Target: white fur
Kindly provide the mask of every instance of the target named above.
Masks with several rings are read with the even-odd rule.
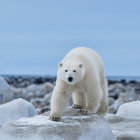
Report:
[[[96,52],[89,48],[84,47],[80,47],[78,48],[72,49],[64,58],[59,64],[59,68],[58,69],[56,85],[53,92],[51,100],[51,112],[50,117],[61,117],[64,110],[66,106],[68,100],[71,96],[73,92],[73,98],[74,104],[79,105],[84,107],[83,109],[89,112],[93,113],[97,113],[97,112],[105,114],[107,111],[108,97],[107,84],[105,76],[104,69],[102,61],[100,57]],[[68,77],[72,77],[73,81],[69,82]],[[67,72],[64,71],[67,70]],[[76,70],[76,72],[73,71]]]

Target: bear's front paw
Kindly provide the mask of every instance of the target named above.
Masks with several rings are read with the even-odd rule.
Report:
[[[61,119],[60,115],[56,114],[58,113],[54,113],[49,116],[50,120],[55,121],[59,121]]]
[[[78,109],[82,109],[84,107],[82,105],[74,104],[73,103],[72,108]]]

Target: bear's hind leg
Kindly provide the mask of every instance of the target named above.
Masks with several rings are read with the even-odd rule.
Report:
[[[108,110],[108,90],[107,81],[104,75],[101,77],[101,84],[103,95],[103,97],[101,101],[100,106],[98,110],[98,113],[101,114],[106,114]]]
[[[97,112],[99,114],[106,114],[108,110],[108,107],[107,102],[101,101],[100,107],[99,108]]]
[[[83,113],[83,114],[92,113],[97,113],[98,109],[99,109],[101,100],[102,98],[102,91],[100,86],[98,85],[97,85],[93,87],[93,89],[88,90],[86,94],[85,93],[86,103],[86,107],[83,109],[79,111]]]
[[[85,98],[83,93],[79,91],[75,91],[73,94],[73,100],[74,104],[72,106],[73,108],[78,109],[83,109],[81,108],[85,107]]]

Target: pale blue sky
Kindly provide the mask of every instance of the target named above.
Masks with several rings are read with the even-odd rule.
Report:
[[[57,70],[57,64],[71,48],[79,46],[86,46],[95,49],[102,56],[104,63],[107,75],[137,76],[140,76],[140,0],[119,0],[115,1],[111,0],[62,0],[1,0],[0,3],[0,74],[37,74],[41,75],[44,74],[55,75]]]

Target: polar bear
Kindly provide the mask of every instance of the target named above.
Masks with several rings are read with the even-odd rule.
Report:
[[[85,114],[90,113],[100,113],[104,114],[107,112],[108,108],[108,97],[107,82],[105,74],[104,69],[103,63],[100,57],[95,51],[90,48],[83,47],[79,47],[71,50],[58,65],[58,69],[57,76],[56,85],[53,91],[51,99],[51,108],[50,119],[54,121],[56,121],[60,120],[67,103],[68,100],[71,96],[73,93],[73,101],[74,103],[72,107],[76,109],[81,109],[80,111]]]

